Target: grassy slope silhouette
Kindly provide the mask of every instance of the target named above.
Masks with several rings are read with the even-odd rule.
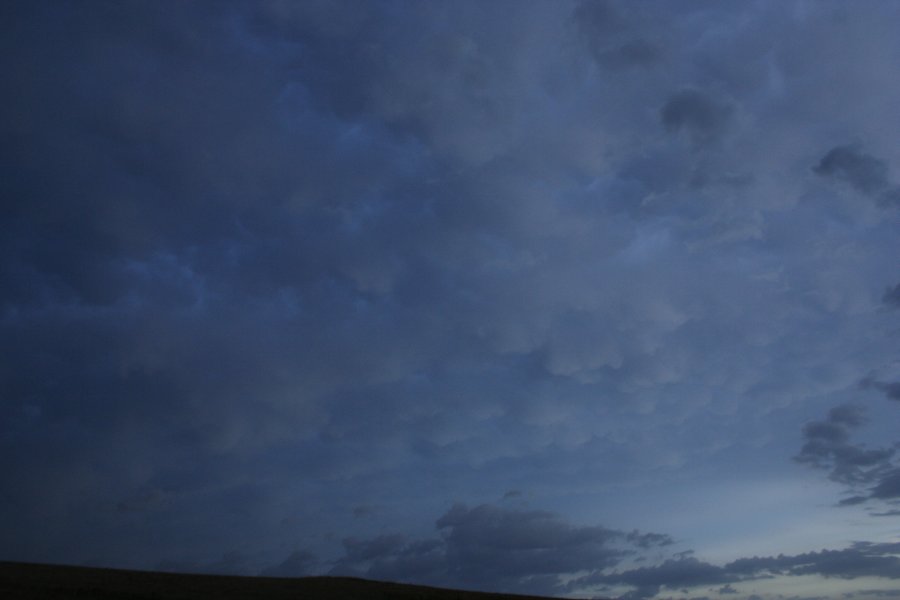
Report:
[[[176,600],[319,600],[522,600],[539,597],[454,590],[341,577],[274,578],[181,574],[7,562],[0,562],[0,596],[5,600]]]

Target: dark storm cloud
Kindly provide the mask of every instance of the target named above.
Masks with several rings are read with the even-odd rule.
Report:
[[[895,275],[896,228],[871,216],[819,214],[806,199],[810,160],[831,145],[832,130],[859,132],[868,147],[886,148],[884,120],[896,105],[877,62],[896,35],[887,9],[873,3],[844,15],[826,5],[805,16],[756,4],[591,2],[273,2],[5,2],[0,26],[3,102],[0,106],[0,521],[2,558],[146,567],[167,556],[170,569],[291,575],[326,571],[523,591],[560,591],[563,578],[581,570],[609,576],[644,557],[646,568],[674,544],[668,535],[632,531],[640,517],[618,529],[575,525],[552,512],[457,506],[442,516],[434,537],[409,532],[453,494],[480,502],[520,489],[584,510],[615,508],[643,485],[705,465],[720,476],[772,450],[774,407],[804,415],[809,400],[858,380],[895,345],[887,327],[870,323],[872,300]],[[853,443],[854,414],[837,412],[807,429],[801,460],[857,484],[860,502],[894,498],[896,479],[878,452]],[[887,202],[896,190],[883,160],[852,149],[822,161],[823,175]],[[668,566],[671,582],[714,579],[719,568],[684,559]],[[656,571],[629,578],[645,590],[664,585]],[[860,94],[873,109],[857,111]]]
[[[474,362],[514,399],[522,397],[502,354],[536,351],[544,342],[547,318],[528,319],[529,239],[542,231],[554,209],[522,183],[516,158],[458,175],[458,166],[484,164],[510,141],[502,126],[518,96],[503,90],[517,56],[493,44],[491,32],[474,39],[463,33],[479,14],[454,13],[457,29],[405,27],[403,19],[428,16],[375,10],[371,5],[196,3],[175,6],[101,3],[45,6],[19,3],[4,39],[17,53],[3,53],[10,102],[4,104],[3,250],[0,265],[5,390],[4,451],[9,525],[28,539],[22,552],[36,559],[54,536],[81,536],[81,525],[65,520],[71,510],[94,514],[110,537],[137,539],[135,530],[152,524],[157,534],[144,548],[177,543],[176,515],[201,510],[195,544],[219,549],[221,538],[239,534],[217,524],[217,511],[250,510],[267,530],[265,493],[245,493],[255,473],[308,481],[334,480],[411,464],[418,455],[467,461],[485,459],[463,442],[473,434],[464,420],[469,411],[478,412],[485,392],[466,390]],[[556,340],[552,365],[570,372],[606,359],[572,354],[567,347],[584,341]],[[121,515],[151,513],[149,521],[107,519],[104,506],[119,506]],[[509,280],[485,266],[504,253],[513,275]],[[496,414],[521,411],[516,399]],[[201,509],[203,495],[217,510]]]
[[[411,540],[401,535],[384,535],[366,540],[344,539],[345,553],[330,572],[337,574],[354,574],[368,577],[511,592],[554,594],[565,590],[559,577],[584,570],[604,569],[615,566],[638,549],[645,551],[672,544],[668,535],[633,531],[628,533],[596,526],[576,526],[547,511],[510,509],[491,505],[471,507],[458,503],[435,522],[441,535],[439,539]]]
[[[137,4],[62,5],[23,16],[13,35],[31,61],[43,61],[22,72],[5,115],[12,133],[4,147],[12,153],[4,165],[17,176],[4,179],[8,201],[4,294],[7,308],[58,301],[110,306],[130,296],[167,308],[191,306],[204,291],[240,297],[277,294],[278,290],[361,269],[352,249],[343,249],[333,230],[377,200],[363,196],[381,188],[382,173],[396,173],[381,160],[392,154],[390,136],[374,130],[351,135],[355,125],[309,105],[319,85],[312,75],[296,81],[290,52],[263,50],[243,24],[252,19],[238,5],[201,3],[163,8]],[[73,22],[59,39],[51,35],[60,19]],[[331,68],[336,60],[333,48],[321,58]],[[394,156],[407,164],[414,159],[402,151]],[[70,65],[56,77],[47,77],[63,64]],[[360,243],[379,247],[381,240],[370,239]],[[53,43],[36,42],[46,33]],[[23,69],[7,56],[13,71]],[[353,177],[336,176],[346,169]]]
[[[309,472],[327,473],[342,461],[332,444],[308,441],[312,431],[326,419],[315,403],[339,388],[400,376],[412,365],[388,348],[372,363],[372,340],[401,340],[404,326],[416,327],[407,313],[401,323],[378,303],[393,280],[396,261],[384,245],[395,229],[414,231],[406,208],[387,209],[377,197],[389,172],[395,182],[399,172],[382,161],[398,159],[409,172],[416,170],[416,153],[382,127],[358,125],[312,107],[303,82],[296,82],[289,51],[265,46],[246,29],[248,6],[217,2],[166,6],[137,3],[42,4],[12,3],[3,38],[16,52],[2,52],[8,101],[2,109],[4,159],[0,304],[3,316],[4,448],[3,469],[12,485],[4,496],[19,524],[33,517],[47,524],[27,534],[35,548],[64,528],[40,511],[63,515],[66,502],[90,513],[110,502],[131,513],[158,506],[153,514],[170,516],[185,507],[186,493],[210,493],[221,510],[230,487],[240,485],[243,461],[276,439],[308,444]],[[34,496],[61,500],[35,503]],[[112,528],[133,525],[120,519]]]
[[[835,147],[825,154],[820,161],[813,169],[819,176],[831,178],[847,183],[854,189],[868,196],[875,198],[884,206],[900,206],[900,187],[893,184],[889,178],[889,171],[887,163],[883,160],[864,152],[858,145],[845,145]]]
[[[733,116],[734,109],[730,104],[718,99],[703,91],[695,89],[686,89],[671,95],[659,112],[663,124],[669,132],[686,132],[696,143],[703,143],[713,141],[722,135]]]

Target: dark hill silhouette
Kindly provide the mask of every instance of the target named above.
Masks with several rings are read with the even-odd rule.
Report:
[[[278,578],[183,574],[9,562],[0,562],[0,596],[6,600],[240,600],[522,600],[537,600],[542,597],[465,591],[343,577]]]

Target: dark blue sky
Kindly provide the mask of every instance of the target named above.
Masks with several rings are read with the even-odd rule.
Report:
[[[0,6],[0,153],[0,559],[207,572],[278,575],[341,574],[460,587],[556,595],[652,598],[900,598],[900,35],[900,2],[630,2],[26,1]]]

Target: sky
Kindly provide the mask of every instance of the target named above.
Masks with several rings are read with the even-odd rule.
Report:
[[[277,576],[345,575],[461,588],[585,598],[662,599],[900,598],[900,1],[705,1],[112,1],[22,0],[0,5],[0,531],[0,559],[190,572]]]

